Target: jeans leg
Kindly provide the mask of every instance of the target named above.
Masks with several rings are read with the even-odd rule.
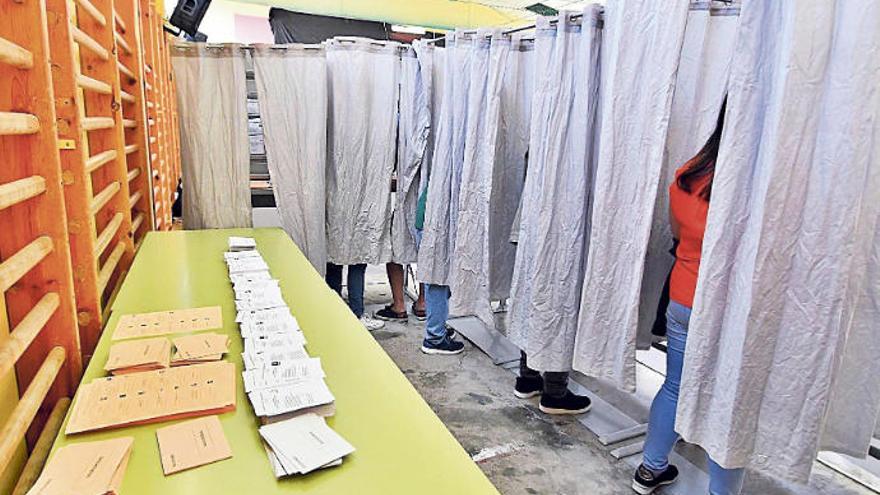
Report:
[[[529,368],[527,364],[527,356],[525,352],[521,351],[519,371],[520,377],[527,378],[538,378],[541,376],[539,371]]]
[[[724,469],[709,458],[709,466],[710,484],[709,491],[710,495],[739,495],[741,491],[744,479],[745,470],[741,468],[733,469]]]
[[[364,292],[366,264],[357,264],[348,266],[347,282],[349,306],[356,317],[360,318],[364,312]]]
[[[425,340],[433,344],[438,344],[444,340],[447,334],[445,326],[448,318],[448,301],[450,292],[448,286],[431,284],[425,284],[426,294],[426,308],[427,318],[425,328]]]
[[[543,393],[548,396],[556,398],[561,398],[568,392],[568,384],[569,372],[544,372],[544,388]]]
[[[338,265],[331,263],[326,263],[326,273],[325,280],[332,290],[341,296],[342,284],[342,265]]]
[[[687,334],[687,328],[690,309],[671,301],[667,313],[667,335],[668,341],[666,378],[660,390],[653,401],[650,412],[648,431],[646,437],[643,454],[643,462],[646,467],[656,472],[660,472],[666,469],[668,465],[668,457],[678,439],[678,435],[675,431],[675,420]]]

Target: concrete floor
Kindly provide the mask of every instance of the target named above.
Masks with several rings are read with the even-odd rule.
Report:
[[[609,448],[601,445],[593,434],[572,417],[553,417],[542,414],[537,408],[537,399],[523,401],[512,395],[514,376],[508,371],[493,364],[490,358],[468,342],[464,353],[457,356],[426,356],[419,351],[424,324],[411,317],[408,323],[388,323],[385,329],[374,332],[375,337],[466,450],[472,455],[489,478],[502,494],[550,494],[583,495],[629,494],[632,468],[623,460],[616,460],[608,454]],[[868,495],[875,493],[818,464],[808,486],[788,486],[754,473],[747,474],[744,493],[751,495]],[[383,267],[370,267],[367,274],[366,302],[369,310],[375,310],[391,301]],[[685,446],[678,451],[699,465],[701,454],[694,446]],[[577,380],[594,390],[583,378]]]

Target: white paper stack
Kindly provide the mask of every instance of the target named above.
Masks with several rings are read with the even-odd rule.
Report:
[[[240,237],[232,236],[228,238],[228,245],[229,251],[235,251],[256,250],[256,243],[255,239],[247,237]]]
[[[339,465],[344,457],[354,452],[354,447],[329,427],[323,417],[312,414],[307,414],[276,423],[265,425],[260,428],[260,434],[267,445],[267,449],[276,477],[307,474],[317,469]]]

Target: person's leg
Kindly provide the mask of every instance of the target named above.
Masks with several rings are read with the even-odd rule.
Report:
[[[325,280],[332,290],[341,296],[342,284],[342,266],[331,263],[326,263],[326,273]]]
[[[463,351],[464,345],[460,342],[454,341],[447,335],[446,322],[448,318],[448,303],[450,292],[448,286],[430,284],[426,284],[426,301],[427,319],[425,327],[425,337],[421,349],[425,354],[457,354]]]
[[[588,412],[591,407],[591,401],[588,397],[575,394],[568,389],[569,372],[543,372],[543,393],[539,405],[539,409],[546,414],[567,415],[582,414]]]
[[[516,378],[515,383],[514,395],[519,398],[526,399],[540,395],[544,388],[544,381],[539,371],[529,368],[527,362],[527,356],[525,352],[521,351],[519,366],[519,377]]]
[[[360,318],[364,312],[364,289],[366,264],[356,264],[354,265],[348,265],[347,282],[349,306],[356,317]]]
[[[386,263],[386,272],[392,295],[392,304],[376,312],[374,316],[378,319],[392,321],[392,320],[405,321],[408,319],[404,297],[404,267],[396,263]]]
[[[735,469],[726,469],[720,466],[709,458],[709,468],[710,482],[709,491],[710,495],[739,495],[741,491],[744,479],[745,470],[741,468]]]
[[[652,493],[657,487],[673,482],[677,476],[677,468],[668,464],[668,457],[679,437],[675,430],[675,420],[686,340],[690,309],[671,301],[667,311],[667,365],[665,381],[655,397],[650,410],[648,429],[644,446],[642,464],[636,472],[633,487],[639,493]]]

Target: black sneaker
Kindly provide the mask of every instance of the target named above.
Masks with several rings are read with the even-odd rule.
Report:
[[[669,465],[666,470],[656,476],[650,469],[641,464],[634,474],[633,478],[632,489],[636,492],[642,495],[650,495],[659,487],[671,484],[675,482],[678,476],[678,469],[673,465]]]
[[[535,377],[517,377],[515,384],[514,395],[521,399],[528,399],[542,394],[544,382],[541,376]]]
[[[585,396],[576,395],[570,391],[566,391],[566,394],[561,397],[553,397],[547,394],[542,395],[539,405],[539,409],[546,414],[561,415],[573,415],[585,413],[589,411],[591,407],[591,402],[589,398]]]
[[[424,340],[420,350],[426,354],[449,355],[453,355],[461,353],[464,349],[464,343],[447,338],[438,344],[434,344],[426,340]]]
[[[451,340],[456,336],[456,332],[454,328],[450,327],[449,325],[445,325],[446,335],[447,339]]]
[[[408,320],[408,315],[406,311],[398,312],[394,311],[390,305],[389,305],[374,313],[374,317],[381,320],[390,321],[404,321]]]

